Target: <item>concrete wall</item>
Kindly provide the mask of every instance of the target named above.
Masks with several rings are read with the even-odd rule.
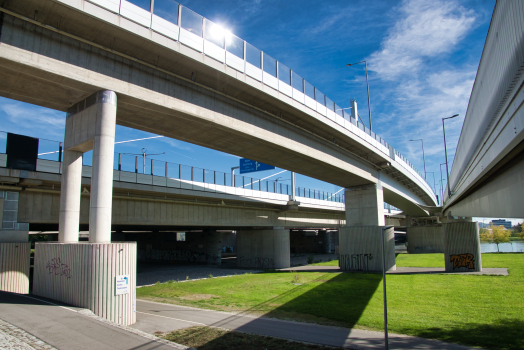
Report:
[[[279,229],[272,230],[245,230],[237,231],[237,267],[243,267],[269,269],[287,268],[290,267],[290,239],[289,230]]]
[[[412,226],[407,228],[407,238],[408,246],[407,244],[408,253],[412,254],[421,253],[444,253],[443,233],[443,229],[442,225],[436,225],[434,226]]]
[[[290,231],[290,245],[292,254],[311,253],[333,253],[338,242],[338,232],[332,231],[320,230],[317,234],[311,235],[301,231]]]
[[[221,265],[221,250],[222,246],[221,239],[221,234],[213,231],[206,231],[202,232],[186,232],[186,241],[177,241],[177,232],[165,232],[139,233],[134,235],[138,245],[138,260],[172,262],[176,261],[205,263]]]
[[[122,325],[130,325],[136,322],[136,243],[40,243],[36,242],[35,247],[33,294],[52,299],[76,306],[89,309],[97,315]],[[120,275],[127,275],[129,279],[129,293],[116,296],[116,277]]]
[[[452,222],[443,224],[444,238],[445,267],[447,272],[469,272],[482,271],[482,264],[479,233],[479,227],[477,222]]]
[[[9,292],[25,294],[29,293],[30,254],[30,243],[0,243],[0,290]]]
[[[179,226],[208,226],[221,227],[256,226],[280,226],[309,227],[314,226],[337,227],[344,222],[344,214],[335,212],[329,214],[313,212],[290,212],[282,213],[278,210],[230,205],[220,205],[195,202],[114,197],[112,209],[112,225],[135,225],[139,226],[152,225]],[[58,223],[60,193],[55,191],[41,192],[25,191],[20,194],[19,217],[20,221],[31,223]],[[82,195],[80,210],[80,224],[89,224],[89,195]]]
[[[371,226],[354,226],[350,227],[344,227],[339,229],[339,265],[342,271],[382,271],[382,241],[384,236],[385,247],[386,265],[386,270],[396,270],[395,257],[394,231],[392,227],[388,229],[383,234],[383,227]]]

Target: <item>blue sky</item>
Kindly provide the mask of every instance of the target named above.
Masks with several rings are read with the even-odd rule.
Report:
[[[198,0],[180,0],[181,4],[229,30],[294,70],[340,106],[349,107],[350,99],[357,99],[360,114],[367,124],[368,109],[364,65],[346,67],[346,63],[353,63],[366,59],[368,63],[373,130],[407,157],[419,170],[423,171],[421,142],[408,142],[408,139],[424,139],[427,171],[435,174],[439,192],[440,164],[444,162],[444,155],[441,118],[458,113],[460,117],[446,121],[449,160],[452,161],[488,29],[495,0],[432,0],[376,1],[346,0],[342,1],[226,0],[220,1]],[[140,154],[143,147],[150,153],[167,152],[152,158],[214,170],[229,172],[231,167],[238,165],[238,157],[172,139],[160,138],[116,145],[116,152]],[[0,98],[0,130],[24,134],[58,141],[63,139],[65,113]],[[306,187],[335,192],[339,187],[297,175],[297,186]],[[120,141],[154,136],[148,133],[117,126],[116,141]],[[270,175],[277,170],[252,175],[259,178]],[[281,180],[289,179],[289,171],[277,176],[282,176]],[[433,175],[428,173],[428,181],[433,187]]]

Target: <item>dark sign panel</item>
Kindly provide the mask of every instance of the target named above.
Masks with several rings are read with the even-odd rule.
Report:
[[[6,167],[12,169],[36,171],[36,164],[38,153],[39,140],[36,138],[15,134],[9,132],[7,135],[7,141],[6,150],[7,158]]]

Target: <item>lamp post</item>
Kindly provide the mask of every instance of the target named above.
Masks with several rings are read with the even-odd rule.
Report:
[[[442,169],[442,165],[444,165],[447,163],[441,163],[440,165],[441,181],[441,206],[443,203],[443,182]]]
[[[411,141],[421,141],[422,145],[423,159],[424,169],[425,179],[427,182],[426,174],[425,157],[424,150],[423,139],[416,139],[414,140],[408,140]]]
[[[448,198],[452,197],[451,196],[451,191],[449,181],[449,175],[448,162],[447,151],[446,142],[445,131],[444,120],[454,118],[458,116],[460,114],[456,114],[454,115],[446,118],[442,118],[443,128],[444,141],[445,151],[445,157],[447,181],[448,193]]]
[[[434,179],[434,192],[436,192],[436,188],[435,177],[434,172],[426,172],[432,174]]]
[[[366,60],[361,61],[356,63],[348,64],[345,66],[352,66],[357,64],[364,63],[365,65],[366,80],[367,86],[368,105],[369,121],[369,128],[371,132],[372,130],[371,116],[370,107],[370,103],[369,84],[368,79],[367,64]]]

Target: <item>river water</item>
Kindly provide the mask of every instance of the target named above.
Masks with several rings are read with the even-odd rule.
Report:
[[[499,246],[499,251],[502,252],[524,252],[524,241],[515,241],[517,242],[505,243],[500,243]],[[481,243],[481,253],[486,253],[497,252],[497,245],[494,243]]]

